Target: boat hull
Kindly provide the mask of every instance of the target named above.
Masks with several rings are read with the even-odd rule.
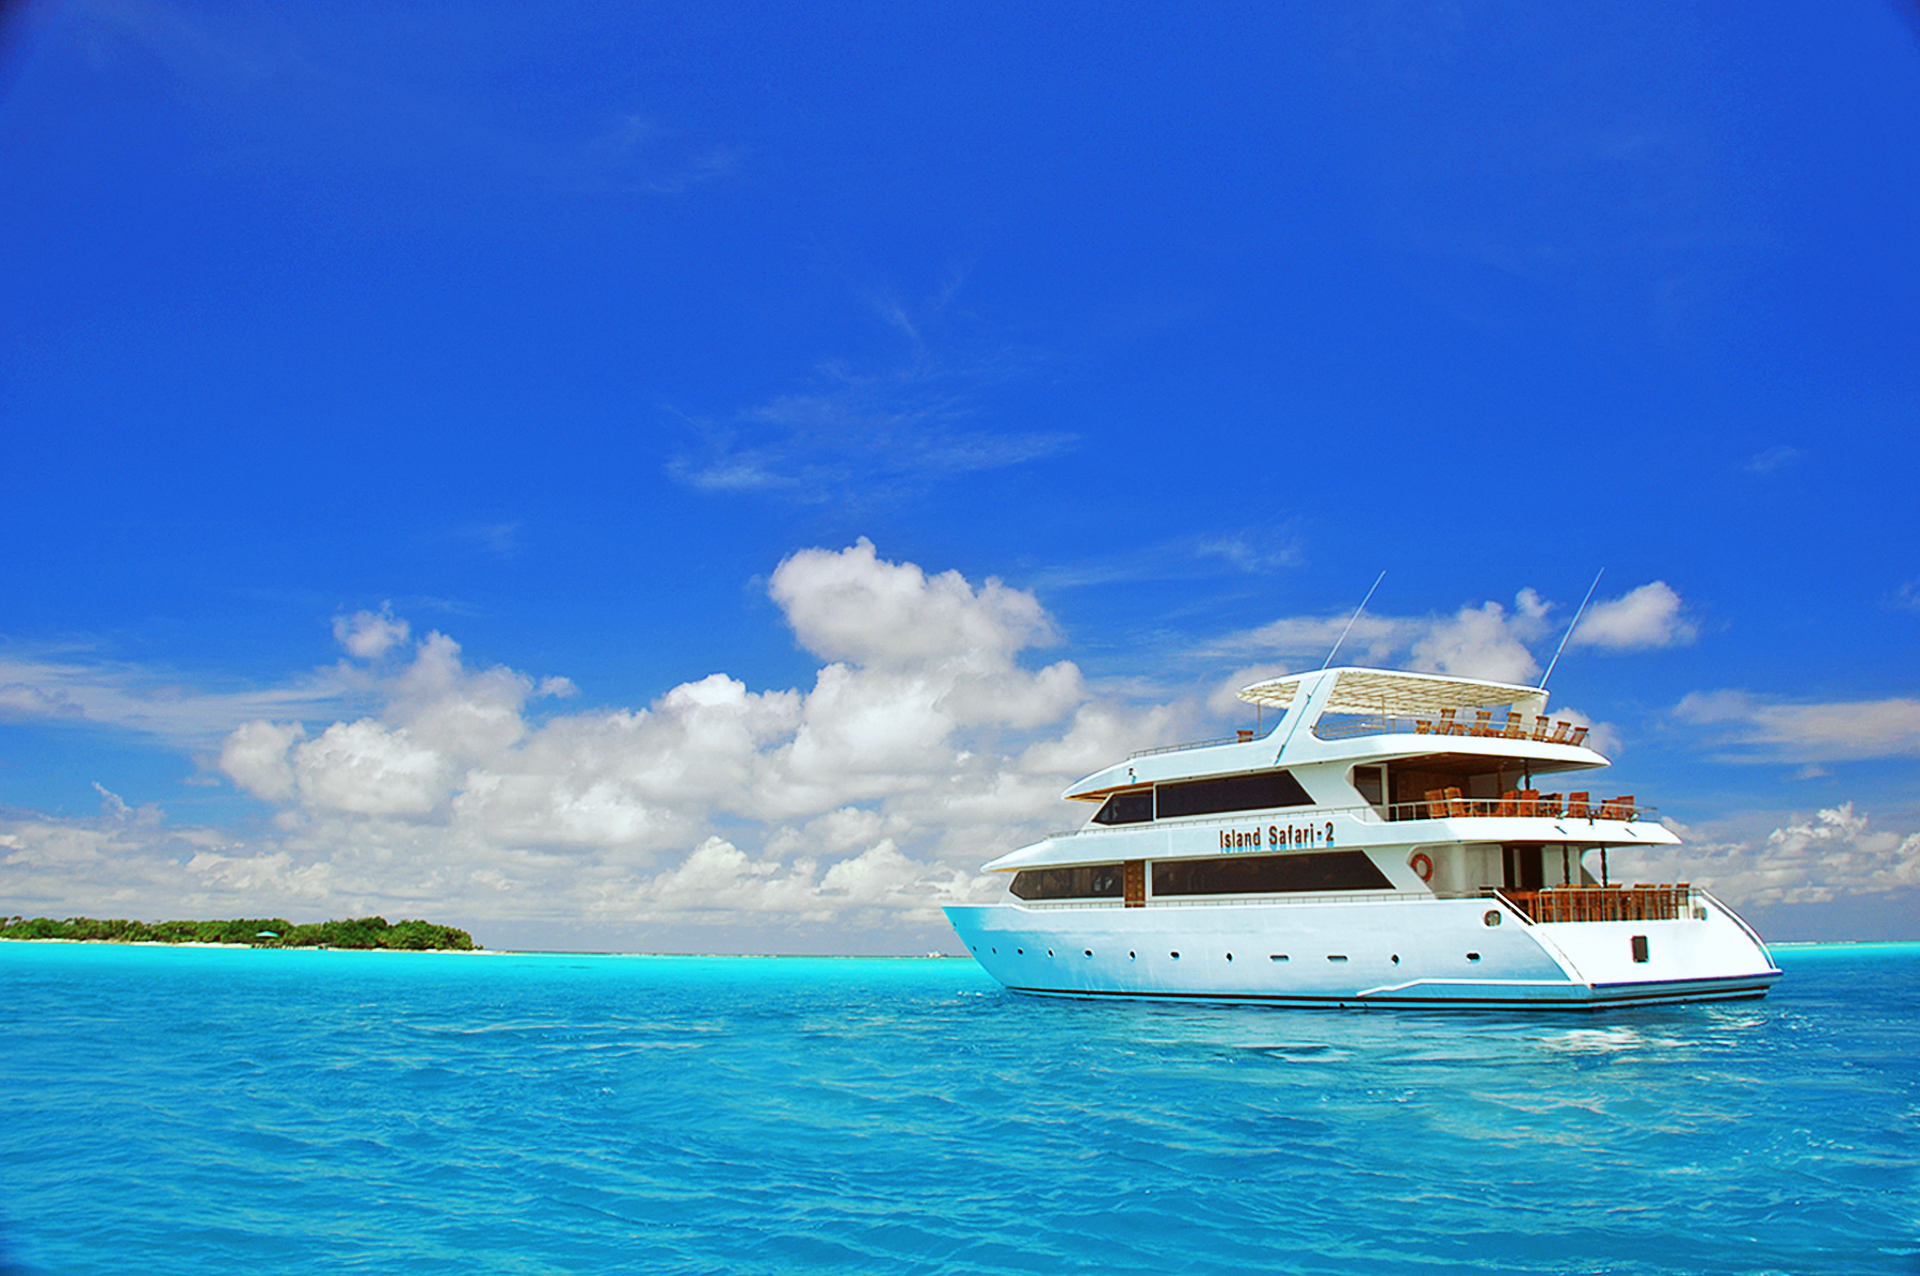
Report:
[[[1137,909],[1110,905],[1031,906],[1015,901],[945,910],[960,938],[988,972],[1011,990],[1032,994],[1103,998],[1171,998],[1295,1005],[1573,1009],[1761,997],[1781,975],[1768,952],[1739,918],[1702,891],[1689,915],[1671,920],[1535,923],[1500,899],[1393,898],[1370,900],[1157,904]]]

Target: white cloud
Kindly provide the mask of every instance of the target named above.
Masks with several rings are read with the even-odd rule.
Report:
[[[392,729],[370,719],[330,725],[320,737],[294,747],[292,767],[301,801],[319,809],[370,815],[416,815],[428,813],[447,797],[452,778],[450,762],[441,753],[416,741],[405,728]]]
[[[1269,533],[1242,532],[1237,534],[1199,540],[1192,545],[1191,553],[1198,558],[1219,558],[1238,570],[1250,573],[1268,573],[1284,568],[1299,566],[1306,559],[1299,538],[1290,536],[1278,538]]]
[[[1521,591],[1511,613],[1491,600],[1478,608],[1464,607],[1452,617],[1435,623],[1411,647],[1413,669],[1516,683],[1531,681],[1542,668],[1527,647],[1546,633],[1545,617],[1548,608],[1531,589]]]
[[[384,603],[380,612],[361,610],[350,616],[336,616],[333,622],[333,632],[336,640],[350,655],[363,660],[376,660],[407,639],[410,631],[407,621],[393,617],[390,603]]]
[[[1407,668],[1519,683],[1533,682],[1542,671],[1541,654],[1561,627],[1553,615],[1564,610],[1531,588],[1523,588],[1508,607],[1496,601],[1463,606],[1450,615],[1400,616],[1370,612],[1358,616],[1340,647],[1336,662]],[[1569,644],[1613,650],[1635,650],[1686,644],[1695,638],[1695,627],[1685,619],[1681,596],[1663,581],[1653,581],[1617,598],[1592,605],[1582,618]],[[1244,656],[1260,653],[1265,677],[1317,666],[1347,627],[1351,613],[1313,617],[1283,617],[1256,628],[1233,634],[1206,649],[1212,655]]]
[[[1230,634],[1215,644],[1213,650],[1202,654],[1221,655],[1261,652],[1283,661],[1274,667],[1284,672],[1298,669],[1297,660],[1309,658],[1317,660],[1331,652],[1348,623],[1348,616],[1282,617],[1255,628]],[[1407,623],[1385,617],[1364,615],[1355,620],[1339,650],[1340,662],[1383,663],[1410,644]]]
[[[1734,907],[1832,902],[1846,896],[1875,895],[1920,885],[1920,834],[1872,829],[1868,815],[1849,801],[1807,817],[1788,818],[1765,833],[1715,837],[1666,821],[1689,842],[1678,848],[1651,848],[1634,854],[1620,849],[1613,852],[1614,878],[1621,881],[1686,881],[1705,886]]]
[[[288,753],[293,744],[306,734],[299,723],[277,724],[258,720],[235,728],[222,745],[219,767],[243,789],[269,801],[284,801],[294,797],[295,781]]]
[[[68,651],[0,658],[0,718],[105,726],[152,736],[172,745],[195,750],[215,748],[239,724],[257,719],[286,719],[336,711],[354,698],[355,687],[340,669],[323,669],[279,687],[214,692],[193,686],[177,672],[97,659],[91,652]]]
[[[1730,751],[1725,755],[1729,760],[1818,764],[1871,758],[1920,756],[1920,700],[1905,698],[1865,701],[1796,704],[1767,700],[1739,690],[1689,693],[1674,710],[1674,716],[1683,722],[1722,728],[1718,743]]]
[[[1682,616],[1683,604],[1679,594],[1663,581],[1655,581],[1635,589],[1620,598],[1594,603],[1582,617],[1569,642],[1570,646],[1592,646],[1619,651],[1669,647],[1691,643],[1697,635],[1696,627]]]
[[[1057,640],[1057,633],[1036,598],[991,578],[976,592],[956,570],[930,578],[915,565],[879,561],[872,543],[863,537],[843,551],[804,550],[786,558],[774,572],[769,591],[807,650],[830,660],[845,660],[883,667],[914,667],[937,661],[958,660],[1002,666],[1024,647]]]
[[[722,673],[677,685],[644,708],[565,711],[540,698],[571,692],[570,682],[469,665],[457,642],[439,631],[420,636],[386,609],[342,617],[336,635],[355,663],[341,669],[376,711],[319,722],[264,715],[231,726],[218,748],[221,773],[275,811],[270,831],[237,842],[196,829],[191,851],[140,860],[138,915],[198,906],[334,914],[363,909],[440,918],[617,922],[652,928],[734,927],[709,943],[757,949],[756,935],[780,933],[789,946],[831,948],[852,928],[919,928],[918,946],[944,942],[936,903],[976,895],[979,863],[1071,817],[1058,800],[1064,785],[1140,740],[1121,708],[1090,709],[1085,681],[1071,661],[1030,668],[1022,657],[1058,633],[1037,598],[1003,584],[886,561],[864,540],[842,550],[798,552],[779,566],[769,587],[802,644],[825,660],[809,688],[757,691]],[[43,870],[43,880],[65,879],[66,912],[92,911],[117,870],[94,858]],[[75,845],[99,846],[126,835],[101,826],[74,829]],[[1148,730],[1168,719],[1159,710],[1143,715]],[[155,845],[182,833],[155,830]]]

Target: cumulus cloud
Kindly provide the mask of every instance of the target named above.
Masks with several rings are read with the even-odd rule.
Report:
[[[407,621],[393,617],[390,603],[384,603],[380,612],[361,610],[350,616],[337,616],[332,623],[335,640],[353,657],[364,660],[376,660],[407,639],[410,631]]]
[[[1872,758],[1920,756],[1920,699],[1896,698],[1872,701],[1793,703],[1767,699],[1737,689],[1691,693],[1675,707],[1674,716],[1678,721],[1720,729],[1716,743],[1724,749],[1724,760],[1818,764]]]
[[[1812,817],[1790,817],[1762,835],[1715,837],[1710,830],[1701,835],[1672,821],[1665,822],[1689,841],[1682,847],[1613,852],[1617,880],[1689,881],[1706,887],[1735,907],[1829,902],[1850,895],[1876,895],[1920,885],[1920,835],[1872,828],[1868,814],[1849,802],[1818,810]]]
[[[295,790],[294,774],[288,755],[293,744],[306,734],[300,723],[275,724],[264,720],[255,720],[235,728],[222,745],[219,766],[240,788],[268,801],[283,801],[293,797]]]
[[[1540,652],[1547,651],[1566,611],[1531,588],[1523,588],[1508,606],[1495,600],[1465,605],[1452,613],[1412,617],[1367,612],[1354,621],[1339,651],[1339,662],[1389,666],[1520,683],[1532,682],[1543,670]],[[1620,597],[1591,604],[1569,642],[1611,651],[1642,650],[1688,644],[1697,636],[1680,595],[1663,581],[1653,581]],[[1235,633],[1206,649],[1210,655],[1264,654],[1271,677],[1323,659],[1349,623],[1350,614],[1282,617],[1256,628]]]
[[[1036,598],[991,578],[977,591],[955,570],[930,578],[916,565],[881,562],[872,543],[862,536],[853,547],[837,552],[811,548],[789,556],[774,573],[769,591],[806,649],[822,657],[884,667],[916,667],[932,661],[964,660],[1002,666],[1024,647],[1056,641],[1057,633]]]
[[[426,814],[447,797],[451,780],[449,760],[439,752],[414,740],[405,728],[392,729],[370,719],[330,725],[319,738],[299,745],[294,751],[293,767],[302,801],[327,810],[373,815]]]
[[[944,942],[937,904],[992,892],[976,873],[983,861],[1071,818],[1058,801],[1063,786],[1179,718],[1164,706],[1131,716],[1119,703],[1096,708],[1074,663],[1030,661],[1033,650],[1058,640],[1057,627],[1032,593],[883,559],[865,539],[840,550],[803,550],[780,563],[768,586],[801,645],[823,661],[809,686],[758,691],[721,672],[680,684],[642,708],[561,709],[572,683],[472,663],[450,635],[418,632],[386,608],[341,616],[334,630],[370,712],[320,720],[265,715],[232,726],[217,750],[221,774],[272,810],[271,827],[244,840],[197,833],[194,850],[153,864],[146,894],[153,902],[247,898],[240,908],[405,910],[426,904],[437,918],[590,919],[646,928],[735,927],[719,946],[762,947],[754,935],[777,932],[789,946],[835,948],[850,927],[919,929],[922,944]]]
[[[1496,602],[1487,602],[1477,608],[1464,607],[1452,617],[1435,622],[1412,644],[1412,666],[1420,670],[1517,683],[1528,681],[1538,674],[1541,667],[1527,646],[1545,635],[1548,607],[1532,589],[1521,590],[1511,613]]]
[[[1692,643],[1697,633],[1695,626],[1684,617],[1681,596],[1663,581],[1655,581],[1632,590],[1620,598],[1598,602],[1589,607],[1569,641],[1572,646],[1590,646],[1619,651],[1670,647]]]

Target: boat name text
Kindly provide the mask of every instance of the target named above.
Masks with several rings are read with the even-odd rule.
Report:
[[[1267,846],[1277,848],[1316,846],[1331,846],[1334,842],[1334,824],[1329,821],[1323,825],[1311,824],[1296,826],[1269,825],[1264,829],[1257,826],[1251,829],[1228,828],[1220,830],[1220,848],[1227,851],[1260,849]]]

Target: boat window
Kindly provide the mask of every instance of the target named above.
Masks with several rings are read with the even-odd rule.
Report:
[[[1386,789],[1385,778],[1387,768],[1383,765],[1359,765],[1351,770],[1351,782],[1364,801],[1371,805],[1378,806],[1384,805]]]
[[[1147,822],[1154,818],[1152,789],[1146,788],[1134,790],[1112,793],[1093,818],[1093,823],[1104,825],[1117,825]]]
[[[1156,788],[1157,817],[1162,819],[1194,815],[1283,807],[1312,805],[1312,800],[1298,781],[1287,772],[1276,770],[1225,778],[1161,785]]]
[[[1121,863],[1099,865],[1021,870],[1016,874],[1010,888],[1013,895],[1024,900],[1036,900],[1120,897],[1123,892],[1123,872]]]
[[[1391,883],[1364,852],[1350,851],[1293,855],[1235,856],[1185,860],[1158,861],[1153,864],[1153,891],[1156,896],[1187,895],[1214,895],[1325,891],[1358,891],[1390,889]]]

